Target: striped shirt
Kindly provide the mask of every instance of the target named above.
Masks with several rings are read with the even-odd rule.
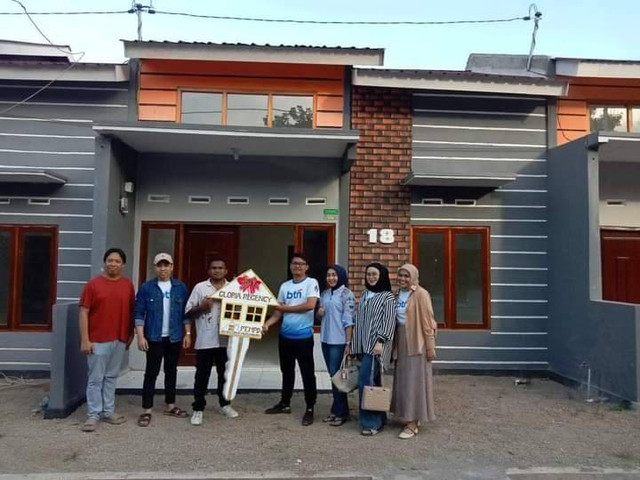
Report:
[[[392,344],[396,321],[396,300],[394,295],[389,291],[375,293],[365,290],[361,295],[356,314],[352,343],[352,354],[373,354],[374,346],[379,341],[383,342],[382,362],[386,364],[390,361]]]

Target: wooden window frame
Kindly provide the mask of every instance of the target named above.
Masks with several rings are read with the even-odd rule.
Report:
[[[589,126],[589,132],[592,132],[591,127],[591,112],[593,108],[625,108],[626,112],[626,119],[627,123],[626,132],[632,132],[631,128],[633,119],[632,109],[636,108],[640,108],[640,104],[634,103],[588,103],[587,113]]]
[[[54,225],[0,225],[0,231],[10,231],[10,251],[9,266],[10,278],[7,325],[0,326],[0,331],[51,331],[52,325],[52,312],[53,306],[56,302],[57,286],[58,248],[58,226]],[[22,308],[20,297],[22,291],[24,275],[22,261],[24,254],[24,235],[30,232],[45,232],[51,234],[49,285],[48,305],[46,322],[37,324],[21,324]]]
[[[440,328],[455,330],[487,330],[491,328],[490,271],[490,227],[456,227],[434,226],[412,226],[411,231],[411,257],[414,265],[419,265],[418,237],[422,233],[435,233],[442,234],[444,238],[444,255],[445,259],[444,280],[445,303],[444,307],[445,319],[438,319]],[[482,237],[482,272],[483,318],[482,324],[473,324],[457,322],[456,317],[456,311],[457,307],[455,287],[455,268],[457,260],[455,249],[455,236],[462,233],[480,233]]]
[[[228,114],[228,94],[239,95],[267,95],[267,126],[263,128],[273,128],[273,96],[288,96],[311,97],[313,113],[312,116],[312,128],[316,128],[317,122],[317,93],[309,93],[278,91],[261,92],[257,91],[216,90],[212,90],[191,88],[178,88],[178,95],[176,113],[176,123],[188,125],[182,122],[182,94],[191,92],[194,93],[199,93],[222,94],[221,110],[221,122],[220,126],[228,126],[227,118]],[[243,127],[235,125],[232,127]]]

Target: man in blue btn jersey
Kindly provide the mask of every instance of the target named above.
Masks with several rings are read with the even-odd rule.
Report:
[[[316,401],[317,393],[313,350],[314,346],[313,333],[314,309],[320,294],[318,283],[315,279],[307,277],[307,273],[309,266],[306,258],[300,253],[294,253],[291,258],[290,269],[293,278],[281,285],[278,296],[279,305],[263,326],[263,333],[267,333],[270,327],[282,320],[279,338],[279,358],[282,375],[281,401],[264,412],[268,414],[291,413],[290,403],[293,393],[295,377],[295,363],[297,359],[302,376],[306,406],[306,410],[302,420],[302,425],[307,426],[312,424],[314,420],[314,406]]]

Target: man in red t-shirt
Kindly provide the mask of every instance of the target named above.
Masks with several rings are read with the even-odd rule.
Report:
[[[87,407],[87,418],[81,430],[90,432],[95,430],[101,418],[104,422],[112,424],[122,424],[126,418],[114,412],[116,383],[125,349],[129,346],[133,337],[133,310],[135,295],[133,284],[129,279],[121,275],[126,259],[125,253],[120,248],[110,248],[103,256],[104,265],[103,273],[91,279],[84,287],[80,301],[80,312],[79,317],[82,353],[87,355],[88,365],[88,380],[86,393]]]

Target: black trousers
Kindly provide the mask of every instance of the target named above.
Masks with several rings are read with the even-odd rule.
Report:
[[[153,407],[156,380],[160,370],[161,363],[164,359],[164,377],[165,403],[170,404],[175,403],[176,392],[177,370],[178,361],[182,345],[182,342],[170,342],[169,337],[163,337],[162,341],[156,342],[148,342],[149,348],[146,353],[146,365],[143,385],[142,402],[143,409],[149,409]]]
[[[192,405],[194,411],[203,411],[206,406],[206,402],[205,397],[208,391],[209,380],[213,365],[215,364],[218,379],[217,384],[217,394],[220,406],[223,407],[231,403],[223,397],[223,390],[225,383],[225,368],[228,357],[227,356],[227,347],[220,347],[218,348],[202,349],[196,350],[196,368],[194,386],[194,401]]]
[[[289,406],[293,394],[295,379],[295,362],[297,361],[300,369],[303,383],[305,399],[307,408],[313,408],[316,402],[317,392],[313,352],[314,342],[313,337],[302,339],[290,339],[279,336],[279,353],[280,367],[282,374],[282,381],[281,402]]]

